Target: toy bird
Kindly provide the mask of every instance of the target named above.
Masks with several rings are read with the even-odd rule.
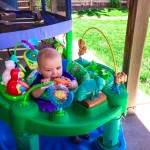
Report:
[[[11,78],[8,82],[6,88],[6,92],[11,95],[16,96],[20,95],[24,92],[28,90],[29,88],[28,84],[26,83],[22,80],[20,79],[24,77],[24,73],[19,70],[18,68],[15,68],[11,70],[10,74]]]

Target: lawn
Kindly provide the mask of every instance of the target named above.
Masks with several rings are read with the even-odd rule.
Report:
[[[90,28],[91,27],[95,27],[101,30],[105,35],[108,39],[114,51],[115,57],[117,64],[117,70],[121,71],[122,69],[124,50],[126,32],[127,20],[128,10],[126,9],[88,9],[90,10],[85,10],[76,12],[72,12],[73,20],[73,40],[77,40],[82,37],[82,36],[86,29]],[[96,30],[89,30],[84,37],[86,43],[89,50],[94,53],[97,57],[103,61],[108,65],[113,68],[113,62],[110,50],[103,36]],[[150,52],[150,23],[149,26],[145,45],[141,71],[140,75],[140,79],[139,88],[146,93],[150,95],[150,58],[149,60]]]

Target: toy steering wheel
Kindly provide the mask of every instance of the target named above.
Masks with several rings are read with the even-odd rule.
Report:
[[[66,86],[66,85],[70,85],[70,80],[66,78],[62,79],[60,78],[56,78],[58,79],[54,79],[54,84],[49,85],[51,86],[45,86],[41,88],[47,88],[47,94],[45,96],[41,97],[43,99],[44,97],[44,99],[49,101],[54,105],[57,107],[56,114],[61,115],[62,115],[65,113],[61,110],[65,107],[66,107],[70,106],[74,98],[74,93],[71,91],[70,93],[67,87]]]
[[[28,103],[27,98],[28,98],[30,93],[34,90],[41,87],[46,88],[47,88],[48,95],[47,100],[51,101],[57,108],[58,111],[62,111],[63,106],[64,107],[66,107],[70,106],[74,98],[74,94],[71,90],[71,92],[65,90],[64,88],[66,88],[66,87],[62,85],[61,87],[62,89],[54,89],[53,86],[55,83],[55,81],[49,81],[47,85],[43,84],[43,83],[35,85],[32,87],[27,91],[23,100],[20,104],[21,106],[25,106],[29,105],[29,101]],[[59,91],[60,93],[61,94],[65,94],[63,95],[62,96],[62,100],[58,95]],[[62,90],[62,92],[60,91]]]

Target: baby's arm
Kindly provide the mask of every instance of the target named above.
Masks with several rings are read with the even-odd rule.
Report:
[[[70,80],[70,85],[68,87],[69,90],[75,90],[78,86],[78,84],[76,80],[72,80],[71,82]]]
[[[33,97],[37,98],[41,96],[45,90],[44,88],[38,88],[32,91],[32,93]]]
[[[38,88],[32,91],[32,93],[33,97],[37,98],[41,96],[45,90],[45,88]],[[42,83],[47,84],[50,80],[50,78],[44,78],[46,79],[42,79],[41,82]]]
[[[78,86],[77,80],[69,73],[65,70],[63,70],[63,76],[65,76],[65,77],[70,79],[70,84],[67,88],[70,90],[75,90]]]

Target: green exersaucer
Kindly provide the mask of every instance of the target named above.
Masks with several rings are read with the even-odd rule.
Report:
[[[35,141],[38,142],[37,135],[52,136],[73,136],[80,135],[91,132],[96,129],[102,125],[104,125],[104,133],[97,138],[97,143],[100,149],[111,149],[109,150],[119,149],[121,144],[119,138],[119,134],[121,119],[122,115],[126,115],[127,106],[128,100],[128,94],[124,85],[124,84],[117,85],[117,84],[113,82],[111,78],[116,73],[111,69],[103,65],[96,63],[101,69],[105,69],[108,74],[109,72],[109,80],[107,75],[106,78],[106,84],[100,93],[99,102],[93,105],[88,103],[89,104],[85,105],[82,100],[80,103],[76,97],[72,104],[68,107],[63,109],[63,115],[57,115],[56,111],[50,112],[46,112],[48,111],[43,112],[39,109],[38,105],[35,100],[31,98],[30,94],[32,90],[38,87],[43,87],[42,83],[31,88],[24,94],[20,96],[16,96],[16,98],[11,99],[9,95],[5,91],[5,86],[0,83],[0,118],[11,127],[13,133],[17,141],[21,140],[22,147],[27,147],[24,145],[28,145],[29,149],[35,149],[34,145]],[[89,61],[89,66],[84,67],[83,62],[85,60],[82,60],[81,63],[77,61],[69,61],[67,65],[68,66],[73,62],[82,68],[84,68],[88,72],[91,65]],[[115,84],[117,91],[111,88]],[[66,68],[71,72],[71,67]],[[105,97],[103,101],[101,101],[101,98]],[[73,74],[78,76],[77,79],[81,75]],[[96,96],[92,102],[94,103]],[[37,150],[40,147],[36,146]],[[104,77],[106,75],[100,74]],[[80,73],[79,69],[77,72]],[[80,79],[81,84],[82,86],[82,82]],[[119,88],[119,93],[117,92]],[[53,82],[49,83],[52,84]],[[35,135],[31,136],[28,135]]]

